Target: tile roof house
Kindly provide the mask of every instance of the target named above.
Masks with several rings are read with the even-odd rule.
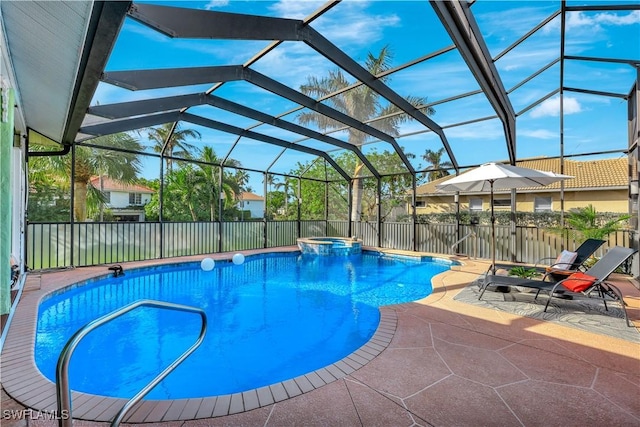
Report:
[[[564,211],[584,207],[590,204],[594,206],[598,212],[608,212],[625,213],[629,212],[629,164],[627,156],[622,158],[585,161],[564,160],[564,174],[574,177],[564,181]],[[524,212],[558,211],[561,209],[560,196],[561,183],[559,182],[544,187],[528,188],[518,188],[516,192],[516,201],[517,211]],[[455,212],[454,193],[436,192],[436,185],[451,178],[450,176],[431,181],[416,188],[416,214]],[[490,211],[489,193],[477,192],[475,193],[459,193],[460,210],[479,211]],[[560,158],[536,158],[516,162],[517,166],[560,173]],[[494,197],[494,209],[510,210],[511,202],[511,190],[496,190]]]
[[[255,194],[250,192],[242,192],[238,197],[238,203],[237,205],[238,209],[250,212],[250,218],[263,218],[265,210],[265,201],[264,197]]]
[[[154,190],[138,184],[129,184],[117,181],[107,176],[95,176],[90,179],[90,184],[95,188],[102,191],[105,195],[106,199],[106,206],[111,212],[116,221],[124,221],[143,222],[145,218],[144,206],[151,201]]]

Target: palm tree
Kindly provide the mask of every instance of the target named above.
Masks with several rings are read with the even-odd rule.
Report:
[[[266,183],[269,189],[273,188],[273,189],[277,190],[279,187],[278,188],[279,182],[279,178],[276,174],[267,173],[266,176]]]
[[[428,148],[422,156],[422,157],[430,166],[431,169],[436,169],[428,173],[428,180],[431,181],[450,175],[450,173],[443,168],[452,167],[454,166],[450,161],[442,162],[442,158],[445,152],[444,146],[437,151],[433,151]]]
[[[406,114],[393,114],[400,111],[396,106],[391,104],[384,107],[381,103],[380,95],[365,85],[360,86],[331,97],[326,100],[337,110],[346,114],[362,122],[366,122],[377,117],[386,117],[373,123],[376,128],[393,136],[399,136],[399,125],[409,119]],[[304,94],[321,98],[346,88],[351,85],[341,70],[329,71],[328,76],[320,78],[313,76],[309,76],[306,83],[299,88]],[[365,64],[366,69],[375,76],[390,69],[392,53],[389,47],[385,45],[376,57],[369,51]],[[362,211],[362,194],[363,184],[360,178],[364,165],[358,158],[353,173],[353,198],[354,210],[352,216],[352,220],[356,221],[360,219]],[[314,124],[324,131],[344,127],[341,123],[315,112],[306,112],[298,115],[298,119],[301,124]],[[348,133],[348,142],[359,148],[368,140],[368,135],[355,129],[349,128]],[[426,98],[410,96],[405,99],[416,107],[426,104]],[[431,116],[436,111],[430,107],[420,109],[424,113]],[[380,81],[385,82],[389,81],[389,76],[383,76]]]
[[[197,130],[191,129],[180,129],[180,124],[176,125],[174,131],[169,140],[163,153],[162,152],[167,138],[173,127],[174,123],[166,123],[158,127],[150,128],[148,134],[148,138],[155,143],[153,149],[156,153],[160,153],[167,156],[166,160],[166,166],[168,171],[172,171],[172,156],[182,157],[188,159],[194,158],[192,153],[197,151],[197,147],[186,142],[187,138],[196,139],[201,139],[201,135]]]
[[[235,174],[234,178],[239,191],[238,195],[238,199],[240,202],[241,207],[241,211],[244,211],[243,193],[243,192],[252,190],[247,186],[249,179],[249,174],[244,170],[238,169]],[[242,221],[244,218],[244,212],[243,212],[241,216]]]
[[[237,170],[235,174],[235,179],[238,186],[241,192],[247,190],[247,185],[249,178],[249,174],[244,170]]]
[[[100,190],[93,187],[90,183],[91,177],[106,175],[117,181],[128,183],[132,182],[136,179],[141,167],[141,163],[136,152],[143,152],[143,146],[134,138],[126,132],[98,137],[94,140],[94,144],[104,146],[105,149],[78,145],[74,147],[75,152],[74,199],[73,204],[74,218],[78,221],[85,221],[87,217],[87,205],[90,204],[97,208],[105,203],[104,195]],[[49,174],[52,180],[60,182],[66,181],[66,177],[71,176],[71,167],[72,155],[44,157],[37,157],[30,161],[30,176],[40,176]],[[124,150],[122,151],[110,150],[105,147],[110,147]]]
[[[209,197],[210,220],[215,221],[215,213],[219,202],[223,197],[226,202],[232,200],[234,192],[234,182],[225,175],[222,179],[222,193],[220,192],[219,177],[219,165],[222,159],[218,158],[212,147],[204,146],[200,159],[208,164],[198,164],[203,174],[205,184]]]
[[[280,182],[275,184],[276,191],[282,189],[284,196],[285,212],[288,212],[288,207],[289,199],[291,195],[291,190],[295,187],[294,178],[286,176],[284,182]]]
[[[269,193],[268,202],[269,206],[266,206],[266,213],[269,215],[277,215],[283,206],[279,203],[284,203],[286,209],[286,198],[284,192],[279,190],[284,187],[284,183],[280,182],[280,178],[278,175],[267,173],[266,176],[266,182],[269,187]]]
[[[193,222],[198,220],[197,210],[198,202],[202,189],[206,186],[203,175],[191,165],[187,165],[167,174],[166,180],[167,192],[170,193],[172,200],[184,208],[186,206]]]
[[[277,183],[279,179],[277,175],[269,173],[267,173],[266,178],[266,182],[268,186],[275,186]]]
[[[597,239],[602,239],[607,237],[608,235],[617,231],[621,228],[621,223],[629,219],[631,215],[621,215],[618,217],[602,223],[598,219],[598,215],[593,205],[589,204],[587,207],[570,210],[565,220],[566,224],[576,240],[585,240],[590,238]]]

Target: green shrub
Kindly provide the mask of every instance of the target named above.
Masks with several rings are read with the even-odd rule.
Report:
[[[509,270],[509,274],[513,276],[517,276],[523,278],[532,278],[538,276],[539,274],[536,270],[532,268],[528,268],[521,266],[518,266],[514,267]]]

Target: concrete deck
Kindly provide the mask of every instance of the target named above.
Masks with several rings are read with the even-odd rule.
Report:
[[[215,400],[199,399],[178,400],[167,403],[144,402],[133,411],[127,421],[149,425],[176,426],[434,426],[581,426],[589,425],[640,426],[640,345],[636,342],[462,302],[453,298],[488,268],[486,263],[463,259],[464,265],[433,278],[434,293],[422,301],[382,308],[386,333],[391,331],[389,344],[369,361],[326,378],[316,387],[302,389],[303,379],[279,390],[278,399],[235,414],[232,405],[251,405],[252,396],[242,396],[241,403],[228,398]],[[2,355],[2,426],[55,426],[57,422],[36,411],[25,411],[25,400],[34,409],[55,409],[55,392],[39,378],[25,377],[25,361],[34,350],[29,331],[15,323],[11,327],[8,342],[22,342],[5,348]],[[62,271],[31,277],[16,314],[26,314],[32,324],[36,319],[24,301],[35,300],[52,289],[105,273],[105,266]],[[108,402],[76,396],[73,414],[115,414],[120,406],[112,399]],[[625,296],[630,317],[637,327],[640,323],[640,291],[625,277],[617,275],[614,279]],[[105,422],[75,421],[75,426],[104,426]],[[22,382],[21,394],[10,389]],[[232,415],[215,416],[223,410]]]

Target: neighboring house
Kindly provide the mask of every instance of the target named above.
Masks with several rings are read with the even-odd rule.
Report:
[[[239,196],[237,205],[238,209],[250,212],[250,218],[263,218],[265,210],[265,201],[263,197],[249,192],[242,192]]]
[[[132,222],[143,222],[145,218],[144,206],[151,201],[154,190],[144,186],[136,184],[128,184],[117,181],[105,176],[100,177],[96,176],[91,178],[90,184],[94,187],[103,192],[106,198],[106,208],[110,210],[113,216],[115,221]]]
[[[629,213],[629,165],[627,156],[623,158],[586,161],[564,160],[564,174],[575,177],[564,181],[564,211],[584,207],[590,204],[599,212]],[[560,193],[561,183],[556,183],[545,187],[527,188],[517,188],[516,193],[516,209],[520,212],[561,211]],[[416,188],[416,214],[455,212],[454,192],[436,193],[436,185],[453,177],[449,176],[432,181]],[[475,192],[473,193],[459,193],[460,211],[490,211],[490,197],[488,192]],[[560,159],[538,158],[516,162],[517,166],[560,173]],[[494,195],[494,210],[511,210],[511,190],[495,190]]]

